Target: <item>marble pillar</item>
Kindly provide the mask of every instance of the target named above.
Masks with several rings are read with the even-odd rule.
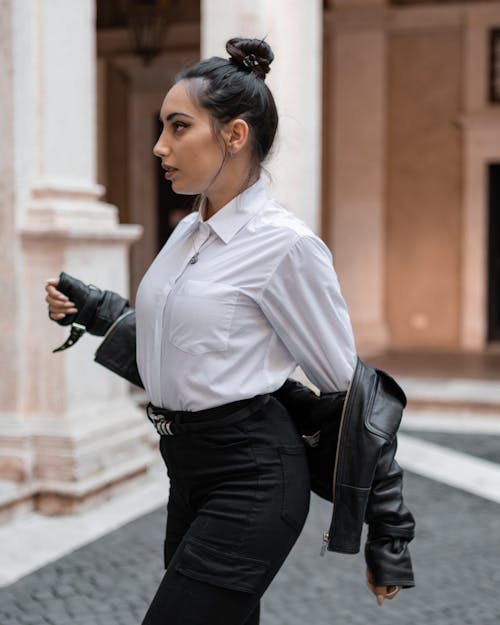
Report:
[[[266,39],[273,49],[275,56],[267,81],[274,95],[280,117],[278,134],[272,157],[267,167],[272,175],[271,190],[276,199],[318,232],[320,221],[321,145],[321,77],[322,55],[322,2],[318,0],[257,0],[251,3],[240,3],[229,0],[202,0],[202,57],[215,56],[227,57],[225,42],[232,37],[239,36]]]
[[[2,60],[0,71],[7,88],[1,97],[8,104],[0,126],[1,143],[9,147],[0,154],[0,202],[2,250],[1,278],[4,291],[0,329],[2,366],[0,406],[0,485],[6,485],[4,498],[0,487],[0,515],[22,499],[44,513],[61,513],[73,510],[108,493],[146,471],[153,458],[151,428],[130,398],[128,385],[94,363],[93,354],[100,340],[86,335],[75,348],[55,355],[51,350],[63,341],[68,331],[48,320],[43,288],[45,279],[66,271],[96,285],[126,294],[128,286],[128,247],[142,235],[140,226],[119,224],[116,207],[100,202],[104,189],[96,183],[96,98],[95,1],[81,0],[70,3],[60,0],[2,0],[0,7],[0,45]]]
[[[489,52],[488,46],[490,30],[498,27],[500,20],[500,7],[498,3],[486,4],[476,7],[467,7],[463,16],[464,63],[463,96],[463,114],[458,121],[462,131],[463,147],[463,205],[462,238],[462,307],[460,340],[463,348],[473,351],[483,350],[487,344],[488,292],[487,257],[488,251],[487,246],[489,227],[489,208],[487,168],[490,163],[500,163],[500,113],[498,106],[488,102]]]

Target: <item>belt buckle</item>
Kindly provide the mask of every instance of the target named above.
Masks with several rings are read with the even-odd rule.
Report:
[[[151,404],[148,404],[146,410],[148,418],[152,423],[157,431],[161,435],[166,435],[173,436],[175,433],[171,430],[172,420],[167,420],[163,415],[159,415],[153,412]]]
[[[157,432],[158,430],[161,434],[165,434],[171,436],[175,435],[174,434],[174,433],[171,429],[171,427],[172,421],[168,421],[164,418],[162,418],[158,423],[157,428]]]

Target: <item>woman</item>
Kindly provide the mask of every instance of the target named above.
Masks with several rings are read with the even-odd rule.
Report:
[[[356,353],[350,321],[326,245],[302,223],[269,196],[259,175],[273,144],[278,122],[274,100],[264,80],[274,56],[270,46],[261,40],[233,39],[226,44],[230,59],[210,58],[182,71],[165,97],[159,114],[164,128],[153,150],[177,194],[198,195],[197,210],[182,220],[145,275],[137,292],[137,367],[151,402],[150,416],[161,434],[160,447],[170,478],[165,558],[166,573],[142,624],[256,625],[259,621],[259,599],[283,563],[304,526],[309,506],[309,476],[303,444],[284,407],[268,394],[279,389],[298,364],[322,392],[345,391],[353,374]],[[62,323],[79,312],[76,305],[57,289],[58,280],[49,280],[46,286],[50,317]],[[380,603],[395,596],[399,587],[376,587],[369,577],[369,585]]]

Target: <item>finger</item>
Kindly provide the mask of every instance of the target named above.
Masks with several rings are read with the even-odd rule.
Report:
[[[74,308],[66,309],[62,309],[59,307],[49,307],[49,316],[53,317],[58,316],[61,318],[65,317],[67,315],[71,315],[76,314],[78,313],[78,309],[73,307]]]
[[[50,284],[57,287],[59,283],[59,278],[50,278],[46,280],[46,285]]]
[[[47,289],[47,295],[48,295],[53,298],[62,301],[68,301],[69,299],[68,297],[59,291],[58,291],[52,287],[49,288],[51,289]]]
[[[387,587],[385,586],[375,586],[375,588],[374,593],[375,593],[378,605],[381,606],[386,596],[387,591]]]
[[[387,592],[385,598],[389,600],[392,600],[398,594],[401,589],[399,586],[390,586],[388,587],[387,588]]]
[[[53,292],[47,292],[45,299],[47,301],[51,301],[56,302],[61,305],[67,302],[70,302],[68,298],[64,299],[58,296],[57,291]]]
[[[55,313],[71,314],[78,311],[77,307],[73,304],[64,304],[57,302],[51,301],[47,301],[48,305],[49,311]]]
[[[45,289],[48,294],[52,297],[57,298],[63,300],[68,300],[69,298],[61,292],[56,289],[55,286],[51,285],[46,285]]]
[[[371,572],[367,567],[365,571],[366,576],[367,584],[370,590],[375,594],[376,594],[376,586]]]
[[[66,315],[63,313],[54,313],[50,312],[50,316],[52,320],[57,321],[63,319]]]
[[[49,307],[49,312],[51,316],[60,315],[64,316],[69,315],[77,314],[78,313],[78,309],[74,308],[67,309],[63,309],[56,307]]]
[[[45,300],[49,305],[55,308],[59,308],[62,310],[61,311],[76,307],[74,303],[69,301],[67,301],[63,302],[63,301],[52,298],[46,297]]]
[[[60,300],[56,300],[47,297],[45,299],[48,305],[49,311],[57,313],[67,313],[71,310],[78,310],[74,303],[70,302],[61,302]]]

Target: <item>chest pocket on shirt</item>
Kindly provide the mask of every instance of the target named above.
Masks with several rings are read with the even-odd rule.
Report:
[[[192,280],[188,280],[183,283],[170,295],[167,310],[167,332],[169,341],[183,351],[193,354],[200,354],[213,351],[223,351],[227,349],[238,295],[238,291],[234,287],[220,283],[212,283]]]

